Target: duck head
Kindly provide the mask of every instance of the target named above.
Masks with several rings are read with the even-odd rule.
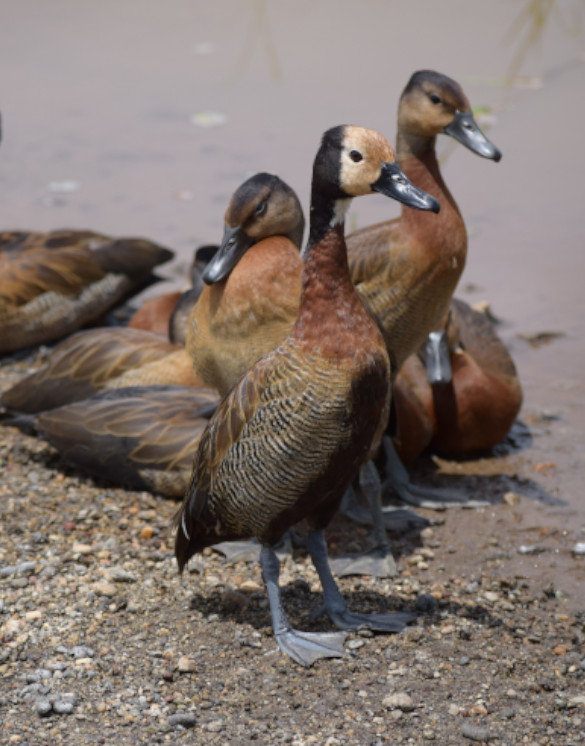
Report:
[[[324,200],[348,201],[354,197],[378,192],[414,208],[439,212],[440,206],[436,199],[414,185],[405,175],[397,164],[393,149],[382,135],[375,131],[361,127],[346,125],[332,128],[325,133],[315,161],[312,195],[312,205],[318,204]]]
[[[278,176],[267,173],[258,173],[245,181],[234,193],[226,210],[224,235],[220,247],[203,274],[203,280],[208,284],[213,284],[226,278],[247,250],[255,243],[271,236],[280,235],[288,237],[297,247],[301,246],[304,229],[304,218],[302,208],[295,192]]]
[[[501,152],[482,132],[474,119],[469,101],[459,84],[447,76],[431,70],[422,70],[413,74],[402,94],[400,101],[398,115],[399,130],[411,137],[417,137],[428,140],[442,133],[447,134],[480,156],[497,161],[501,160]]]

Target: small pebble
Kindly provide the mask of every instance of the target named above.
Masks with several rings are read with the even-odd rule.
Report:
[[[16,567],[18,575],[32,575],[35,571],[35,562],[22,562]]]
[[[415,604],[417,611],[425,613],[436,613],[439,609],[439,604],[437,600],[433,595],[429,594],[420,594],[417,598]]]
[[[121,568],[114,567],[110,569],[110,575],[111,579],[115,582],[122,583],[136,583],[136,577]]]
[[[54,701],[52,706],[55,713],[57,714],[68,715],[73,713],[75,708],[75,702],[70,699],[59,699]]]
[[[490,740],[490,735],[488,729],[485,727],[473,725],[472,723],[466,722],[461,725],[461,733],[464,737],[477,742],[486,741]]]
[[[113,596],[117,593],[117,589],[113,584],[106,582],[96,582],[92,587],[96,595],[109,597]]]
[[[168,716],[167,721],[172,727],[181,726],[185,728],[193,728],[196,724],[196,717],[194,713],[184,712],[179,712],[172,715]]]
[[[83,645],[78,645],[67,649],[66,654],[69,657],[73,659],[91,658],[95,656],[95,653],[93,649],[87,646]]]
[[[180,673],[188,673],[196,671],[197,667],[196,661],[188,656],[183,655],[179,657],[177,664],[177,668]]]
[[[406,692],[396,692],[398,693],[389,694],[384,698],[382,703],[385,708],[392,710],[400,710],[404,712],[411,712],[415,707],[413,700]]]
[[[224,729],[224,725],[222,720],[215,720],[206,724],[205,728],[208,732],[213,733],[219,733]]]
[[[363,640],[359,639],[352,639],[354,640],[350,640],[347,644],[347,647],[351,650],[356,650],[360,648],[365,644]]]
[[[41,717],[46,717],[51,714],[52,710],[52,705],[47,697],[38,697],[35,702],[35,707],[37,714]]]
[[[466,666],[469,664],[470,660],[469,658],[465,656],[461,656],[459,660],[459,664],[462,666]]]

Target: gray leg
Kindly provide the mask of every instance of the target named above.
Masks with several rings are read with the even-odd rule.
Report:
[[[325,608],[326,612],[335,625],[342,629],[356,629],[363,626],[373,630],[384,632],[397,632],[402,630],[409,622],[414,620],[415,616],[409,613],[379,614],[358,614],[349,611],[330,571],[327,553],[327,548],[323,531],[310,531],[308,538],[308,546],[309,552],[318,574],[323,588]]]
[[[311,666],[317,659],[332,657],[342,657],[345,653],[343,645],[345,634],[337,632],[331,633],[311,633],[294,630],[290,625],[283,608],[278,581],[280,570],[280,562],[273,549],[263,546],[260,553],[260,559],[262,571],[267,590],[274,632],[278,646],[281,650],[303,666]]]
[[[411,483],[407,472],[396,452],[391,439],[386,436],[383,439],[383,444],[386,455],[386,464],[387,478],[384,484],[384,488],[391,487],[404,502],[412,505],[439,510],[444,510],[447,504],[452,503],[465,504],[468,508],[487,504],[483,501],[473,501],[468,499],[463,495],[450,492],[436,488],[421,487]]]
[[[360,467],[359,478],[360,488],[368,499],[375,540],[375,547],[368,552],[354,556],[335,558],[331,563],[334,570],[339,576],[352,575],[371,575],[379,577],[394,577],[397,571],[387,538],[381,499],[381,485],[377,470],[373,462],[369,461]]]
[[[381,509],[386,530],[398,533],[405,533],[411,530],[420,529],[430,525],[431,521],[404,507],[394,506],[386,506]],[[372,526],[373,519],[371,510],[359,504],[354,490],[351,486],[345,493],[340,506],[340,511],[343,515],[357,523],[363,525]],[[331,560],[331,565],[336,574],[340,574]]]

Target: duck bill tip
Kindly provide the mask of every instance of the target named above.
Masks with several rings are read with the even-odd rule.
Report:
[[[228,277],[241,258],[247,250],[254,242],[245,232],[241,226],[231,227],[226,226],[221,244],[205,268],[201,276],[203,281],[208,285],[212,285]]]
[[[502,157],[502,153],[484,134],[477,124],[471,111],[465,112],[457,111],[451,123],[444,128],[444,133],[466,147],[473,152],[481,157],[493,160],[495,162],[499,162]]]
[[[414,185],[405,175],[396,162],[387,162],[382,165],[381,174],[379,178],[371,187],[372,191],[381,193],[402,203],[411,208],[426,211],[431,211],[437,214],[440,210],[440,204],[436,198]]]

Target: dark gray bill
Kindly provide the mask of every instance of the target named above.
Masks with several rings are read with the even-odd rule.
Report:
[[[221,244],[215,255],[204,270],[202,277],[205,283],[209,285],[216,283],[227,277],[247,250],[256,240],[247,235],[240,225],[230,229],[226,226]]]
[[[450,136],[480,156],[491,159],[497,162],[501,159],[502,155],[498,148],[489,140],[485,136],[475,121],[471,112],[464,113],[457,111],[453,120],[444,130],[445,134]]]
[[[415,186],[405,175],[396,162],[392,163],[384,162],[382,166],[381,174],[379,178],[371,187],[373,191],[378,192],[394,199],[410,207],[421,210],[428,210],[438,213],[440,209],[440,204],[434,197]]]

